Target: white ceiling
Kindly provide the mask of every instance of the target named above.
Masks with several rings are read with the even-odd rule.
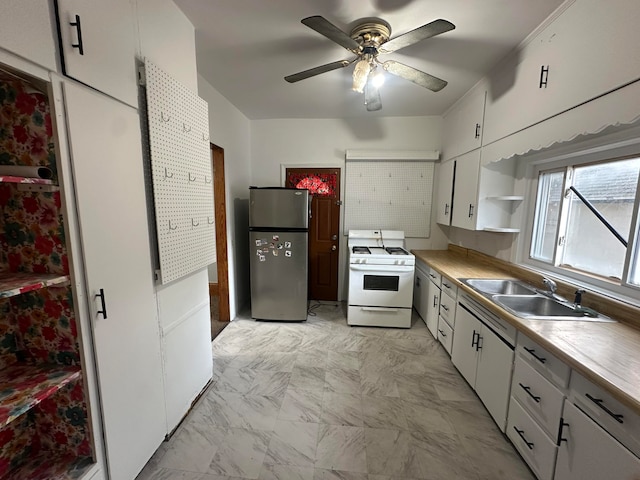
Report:
[[[200,74],[217,90],[250,119],[289,118],[327,118],[440,115],[444,112],[561,4],[560,0],[173,0],[195,26],[198,68]],[[348,34],[360,18],[377,17],[386,20],[392,27],[391,39],[441,17],[457,25],[456,29],[381,57],[398,61],[448,81],[445,89],[435,93],[403,79],[387,74],[381,93],[383,108],[377,112],[366,112],[362,95],[350,90],[353,65],[290,84],[282,77],[334,61],[353,58],[353,54],[301,23],[300,19],[319,14]]]

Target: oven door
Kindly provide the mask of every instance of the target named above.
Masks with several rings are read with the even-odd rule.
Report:
[[[410,308],[412,304],[414,266],[350,264],[349,287],[349,305]]]

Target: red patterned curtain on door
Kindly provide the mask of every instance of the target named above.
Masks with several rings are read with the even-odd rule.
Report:
[[[335,196],[337,177],[336,173],[294,173],[288,172],[286,186],[290,188],[307,189],[311,195],[324,196]]]

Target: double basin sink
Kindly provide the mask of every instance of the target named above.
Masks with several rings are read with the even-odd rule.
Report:
[[[522,281],[507,279],[459,279],[465,284],[517,317],[532,320],[572,320],[606,322],[612,322],[616,321],[600,313],[588,308],[575,305],[556,296],[552,297],[550,293],[540,291]]]

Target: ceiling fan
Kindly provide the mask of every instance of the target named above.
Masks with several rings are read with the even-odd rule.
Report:
[[[382,62],[378,59],[378,55],[390,53],[432,37],[454,29],[455,25],[446,20],[438,19],[390,40],[391,28],[387,22],[378,18],[366,19],[354,27],[349,35],[321,16],[312,16],[300,20],[303,24],[323,35],[356,55],[353,59],[336,61],[284,77],[287,82],[292,83],[356,63],[353,74],[353,90],[364,94],[367,111],[381,110],[382,106],[378,88],[383,78],[381,70],[391,73],[435,92],[439,91],[447,85],[446,81],[396,61],[390,60]]]

